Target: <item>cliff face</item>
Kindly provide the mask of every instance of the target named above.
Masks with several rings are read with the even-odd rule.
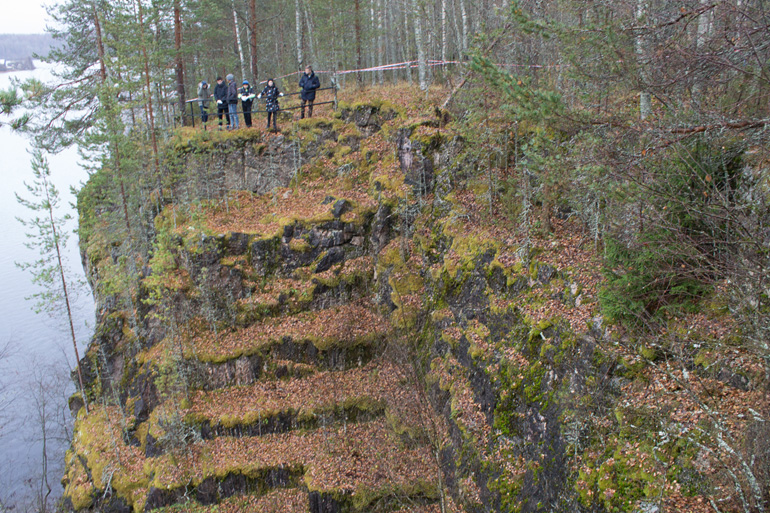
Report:
[[[630,406],[618,402],[644,374],[638,355],[628,354],[610,339],[597,309],[598,263],[573,223],[557,220],[554,235],[519,233],[484,204],[490,184],[472,175],[468,144],[447,119],[379,102],[343,107],[335,117],[301,121],[286,133],[184,134],[170,144],[163,206],[148,210],[152,222],[151,251],[139,258],[136,275],[119,293],[114,268],[122,257],[100,247],[100,223],[86,219],[85,260],[99,297],[99,325],[83,364],[92,411],[80,408],[64,480],[67,505],[75,511],[214,511],[214,504],[227,511],[508,511],[625,510],[658,507],[664,494],[684,496],[666,488],[670,476],[657,474],[661,460],[688,467],[696,454],[677,443],[629,445],[637,437],[628,426]],[[692,483],[702,478],[700,469],[692,470]]]

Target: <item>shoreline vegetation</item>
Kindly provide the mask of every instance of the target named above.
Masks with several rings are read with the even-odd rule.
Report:
[[[12,71],[29,70],[34,69],[33,59],[45,58],[53,48],[59,45],[51,34],[0,34],[0,72],[5,71]]]
[[[36,69],[33,59],[30,56],[25,59],[17,60],[10,60],[0,61],[0,73],[7,72],[32,70]]]

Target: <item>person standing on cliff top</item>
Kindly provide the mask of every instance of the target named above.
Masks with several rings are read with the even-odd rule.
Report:
[[[216,81],[217,83],[214,89],[214,98],[217,104],[217,112],[219,128],[222,129],[222,114],[225,113],[227,128],[230,129],[230,119],[228,111],[227,98],[227,86],[221,77],[217,77]]]
[[[245,124],[248,128],[252,128],[252,103],[256,95],[256,93],[247,80],[244,80],[241,88],[238,93],[238,96],[241,100],[242,108]]]
[[[273,79],[269,79],[266,86],[256,98],[260,98],[265,97],[267,115],[267,129],[270,130],[270,121],[272,116],[274,131],[278,132],[277,125],[277,115],[280,108],[278,101],[278,96],[284,96],[283,93],[278,90],[274,83]]]
[[[308,104],[308,117],[312,117],[313,105],[315,99],[316,91],[320,86],[320,82],[318,78],[314,73],[311,66],[309,64],[305,69],[305,71],[299,82],[299,86],[301,89],[301,119],[305,117],[305,105]]]
[[[210,106],[211,100],[211,92],[208,84],[206,80],[202,80],[199,84],[197,93],[201,116],[201,120],[205,129],[208,118],[208,110]]]
[[[238,103],[238,94],[236,85],[233,74],[228,74],[226,77],[228,82],[227,87],[227,101],[230,120],[230,128],[235,129],[239,129],[239,119],[237,111]]]

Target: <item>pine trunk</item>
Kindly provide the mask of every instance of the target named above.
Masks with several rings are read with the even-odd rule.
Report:
[[[178,99],[178,104],[180,116],[183,124],[184,124],[185,115],[186,99],[184,79],[184,62],[182,52],[182,34],[181,13],[180,0],[174,0],[173,12],[174,18],[175,57],[176,87]]]
[[[256,31],[257,27],[256,8],[256,0],[249,0],[250,27],[249,40],[250,44],[251,72],[251,77],[256,88],[258,78],[257,43],[257,35]]]
[[[154,169],[157,177],[159,168],[158,147],[155,129],[155,122],[152,97],[153,95],[150,78],[149,58],[147,52],[147,46],[145,34],[144,16],[143,11],[142,0],[135,0],[140,31],[141,50],[143,61],[145,85],[147,97],[147,114],[153,152],[154,162]]]

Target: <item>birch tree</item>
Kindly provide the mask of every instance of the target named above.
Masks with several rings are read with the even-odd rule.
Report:
[[[424,41],[423,42],[422,23],[420,9],[419,0],[412,0],[412,5],[415,15],[414,19],[415,39],[418,56],[418,67],[419,85],[421,90],[426,91],[428,87],[428,77],[427,60]]]
[[[302,20],[302,13],[300,0],[295,0],[295,16],[296,38],[297,69],[300,70],[303,68],[304,57],[303,52],[303,43]]]
[[[640,119],[644,121],[651,113],[651,93],[646,89],[648,80],[646,56],[648,49],[648,44],[646,36],[646,29],[642,26],[647,22],[648,8],[648,0],[637,0],[636,19],[638,27],[635,42],[635,47],[637,59],[637,64],[640,70],[639,75],[642,89],[640,93],[639,101]]]

